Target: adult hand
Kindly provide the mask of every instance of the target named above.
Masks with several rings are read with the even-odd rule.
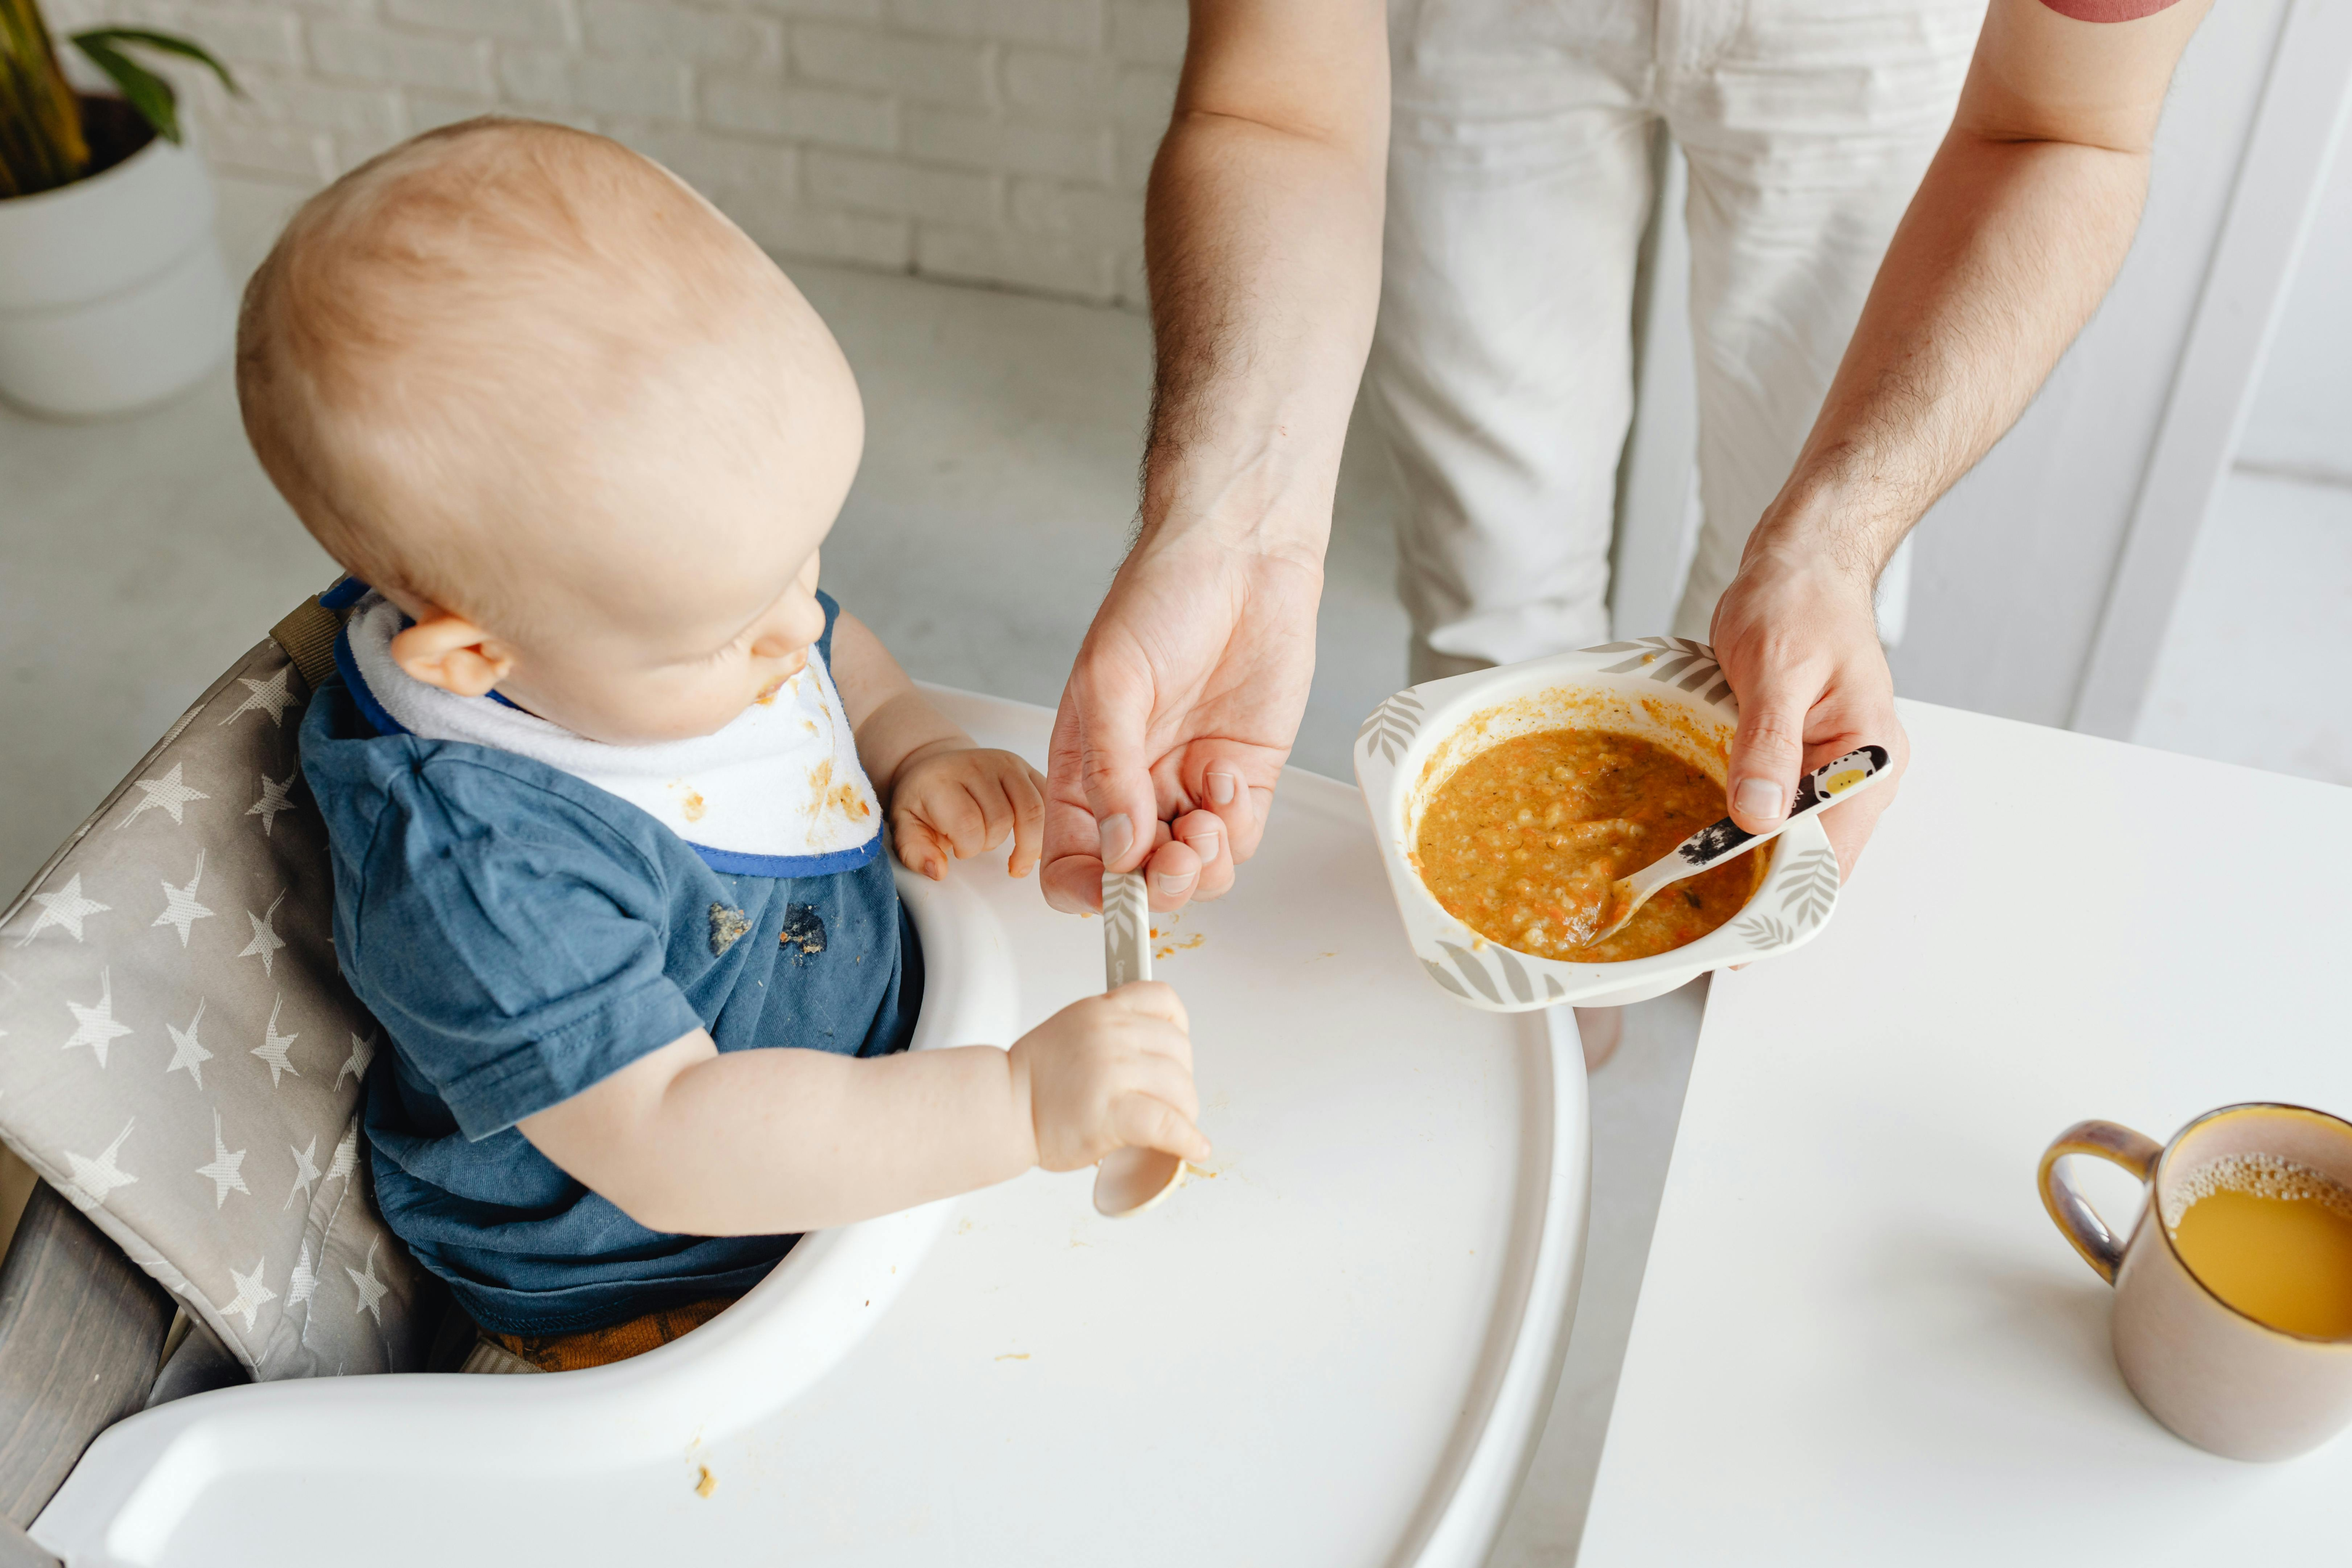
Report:
[[[1740,716],[1732,744],[1727,789],[1734,822],[1750,832],[1763,832],[1780,822],[1801,773],[1868,742],[1889,751],[1893,777],[1853,799],[1826,808],[1821,820],[1848,877],[1880,816],[1892,803],[1909,759],[1909,742],[1895,712],[1891,673],[1877,637],[1871,578],[1813,550],[1756,541],[1714,613],[1711,636],[1717,655],[1739,701]]]
[[[1064,693],[1050,742],[1043,886],[1050,904],[1064,910],[1099,910],[1103,871],[1145,869],[1152,910],[1166,910],[1228,890],[1237,864],[1254,853],[1307,700],[1314,664],[1314,620],[1322,580],[1319,559],[1234,545],[1191,528],[1163,542],[1148,538],[1129,556],[1094,620]]]

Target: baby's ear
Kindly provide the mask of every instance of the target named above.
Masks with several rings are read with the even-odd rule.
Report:
[[[514,659],[510,651],[475,624],[457,615],[430,609],[426,615],[393,638],[389,650],[397,666],[415,679],[462,697],[481,697],[488,692],[510,672]]]

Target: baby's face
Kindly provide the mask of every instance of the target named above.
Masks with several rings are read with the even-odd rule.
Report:
[[[806,668],[811,649],[824,629],[824,614],[816,598],[819,556],[813,549],[777,584],[782,568],[771,560],[764,571],[740,557],[731,569],[711,573],[701,581],[700,605],[685,605],[660,628],[641,628],[618,618],[568,626],[525,647],[497,689],[509,700],[583,736],[615,744],[644,744],[715,732],[754,704],[767,700]]]

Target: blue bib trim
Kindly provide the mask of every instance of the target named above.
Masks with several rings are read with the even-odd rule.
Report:
[[[772,857],[728,851],[686,841],[698,857],[713,870],[722,875],[785,879],[831,875],[857,869],[873,862],[881,854],[882,836],[878,833],[856,848],[818,856]]]

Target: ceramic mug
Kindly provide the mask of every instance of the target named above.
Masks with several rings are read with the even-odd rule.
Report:
[[[2302,1165],[2352,1187],[2352,1123],[2324,1112],[2290,1105],[2253,1103],[2222,1107],[2190,1121],[2165,1146],[2117,1123],[2088,1120],[2066,1130],[2046,1150],[2040,1165],[2040,1193],[2053,1221],[2095,1271],[2116,1287],[2111,1329],[2116,1359],[2127,1384],[2144,1406],[2173,1433],[2213,1453],[2246,1460],[2279,1460],[2313,1448],[2352,1422],[2352,1340],[2315,1340],[2272,1327],[2229,1307],[2189,1268],[2174,1244],[2172,1232],[2187,1205],[2182,1190],[2198,1171],[2231,1155],[2268,1154]],[[2127,1241],[2120,1241],[2059,1168],[2063,1156],[2087,1153],[2111,1161],[2142,1179],[2149,1194]]]

